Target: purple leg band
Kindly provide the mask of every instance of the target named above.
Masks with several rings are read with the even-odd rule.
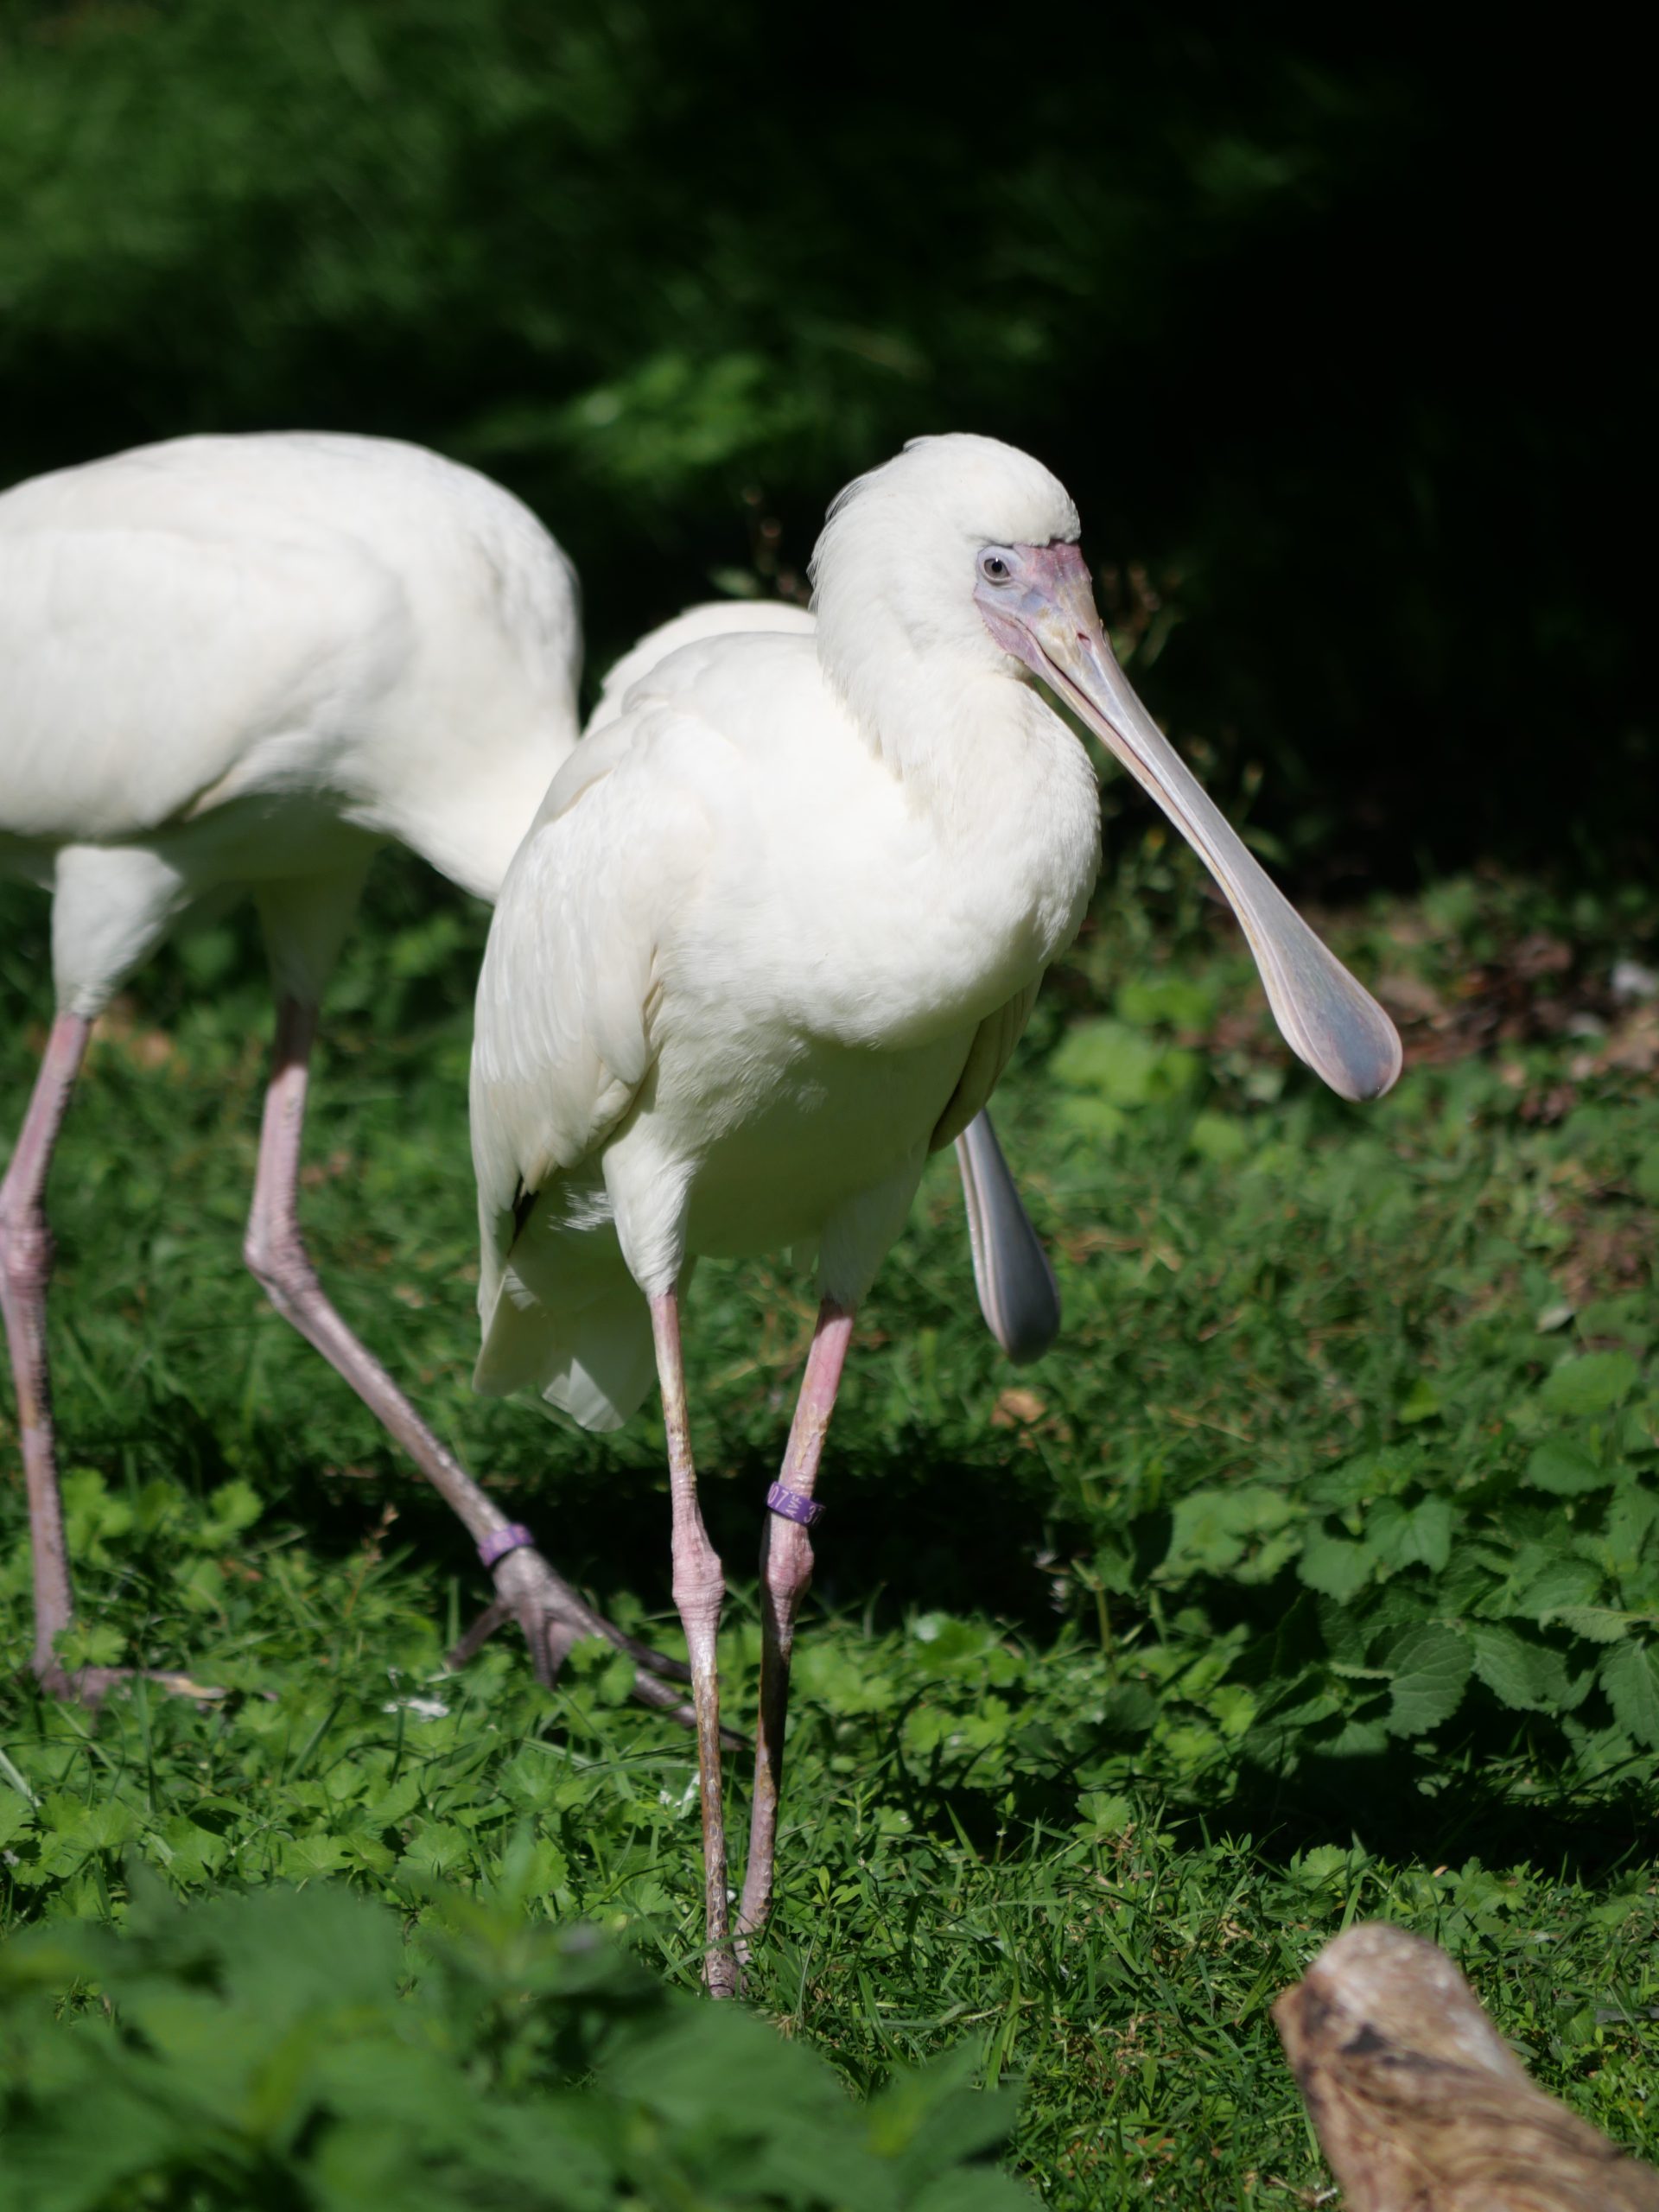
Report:
[[[766,1504],[770,1510],[801,1526],[810,1528],[821,1518],[824,1510],[822,1504],[786,1487],[780,1482],[773,1482],[767,1492]]]
[[[492,1568],[503,1558],[516,1549],[534,1547],[535,1539],[531,1531],[521,1524],[508,1524],[490,1534],[479,1542],[477,1548],[481,1560],[486,1568]]]

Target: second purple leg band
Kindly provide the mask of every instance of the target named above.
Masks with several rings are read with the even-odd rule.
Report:
[[[773,1482],[767,1492],[766,1503],[770,1510],[799,1525],[810,1528],[818,1521],[825,1509],[822,1504],[785,1487],[781,1482]]]
[[[492,1532],[479,1542],[477,1548],[480,1560],[486,1568],[492,1568],[502,1559],[516,1549],[534,1547],[535,1541],[531,1531],[521,1524],[509,1524]]]

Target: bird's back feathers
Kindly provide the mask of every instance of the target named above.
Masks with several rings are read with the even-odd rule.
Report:
[[[318,434],[181,439],[32,480],[0,496],[0,836],[16,847],[121,842],[180,830],[232,805],[312,802],[370,836],[404,842],[467,887],[493,896],[546,782],[575,741],[581,629],[575,577],[559,549],[518,501],[473,472],[397,442]]]

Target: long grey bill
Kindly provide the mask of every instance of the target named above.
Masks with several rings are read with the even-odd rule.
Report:
[[[1206,864],[1231,905],[1254,954],[1276,1022],[1293,1050],[1340,1095],[1354,1102],[1376,1097],[1391,1087],[1402,1067],[1400,1039],[1387,1014],[1313,931],[1255,860],[1165,739],[1103,648],[1090,671],[1110,712],[1060,669],[1050,679],[1166,812]]]
[[[1356,1101],[1378,1097],[1394,1084],[1402,1065],[1400,1039],[1386,1013],[1309,928],[1247,849],[1153,721],[1118,667],[1099,624],[1088,573],[1076,546],[1058,543],[1044,550],[1050,575],[1037,576],[1005,641],[1081,717],[1154,798],[1204,861],[1230,903],[1253,952],[1275,1019],[1290,1047],[1342,1096]]]
[[[957,1139],[956,1147],[966,1204],[973,1265],[982,1311],[987,1324],[1008,1359],[1022,1365],[1040,1357],[1054,1343],[1061,1325],[1061,1306],[1056,1278],[1010,1173],[988,1113],[981,1112]]]

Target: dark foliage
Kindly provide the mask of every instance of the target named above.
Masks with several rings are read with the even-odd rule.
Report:
[[[1327,15],[1313,29],[1207,9],[1109,11],[1035,39],[1028,24],[890,8],[871,20],[736,4],[533,7],[512,0],[193,0],[189,6],[92,3],[0,16],[0,477],[189,429],[308,423],[404,434],[475,460],[526,494],[571,546],[588,582],[598,656],[732,570],[766,590],[797,580],[828,493],[918,430],[976,426],[1040,451],[1077,492],[1118,628],[1154,705],[1213,749],[1224,785],[1263,766],[1262,817],[1326,880],[1413,871],[1494,849],[1585,871],[1651,857],[1653,738],[1637,694],[1636,571],[1618,544],[1646,431],[1624,229],[1638,187],[1632,71],[1586,41],[1491,39],[1475,16],[1422,29]]]
[[[124,1933],[65,1920],[10,1947],[0,1961],[0,2049],[5,2058],[0,2204],[39,2212],[121,2212],[162,2205],[184,2212],[366,2212],[392,2203],[410,2211],[634,2212],[705,2206],[726,2212],[832,2212],[855,2204],[874,2212],[1020,2212],[1030,2194],[979,2162],[1010,2130],[1016,2098],[971,2094],[961,2064],[904,2074],[877,2100],[855,2107],[823,2058],[776,2036],[734,2006],[719,2012],[668,1989],[580,1929],[560,1937],[524,1920],[523,1894],[479,1904],[441,1895],[410,1951],[393,1914],[325,1885],[219,1899],[181,1910],[153,1878],[140,1883]],[[65,2035],[51,2029],[65,2012],[83,2014]]]

